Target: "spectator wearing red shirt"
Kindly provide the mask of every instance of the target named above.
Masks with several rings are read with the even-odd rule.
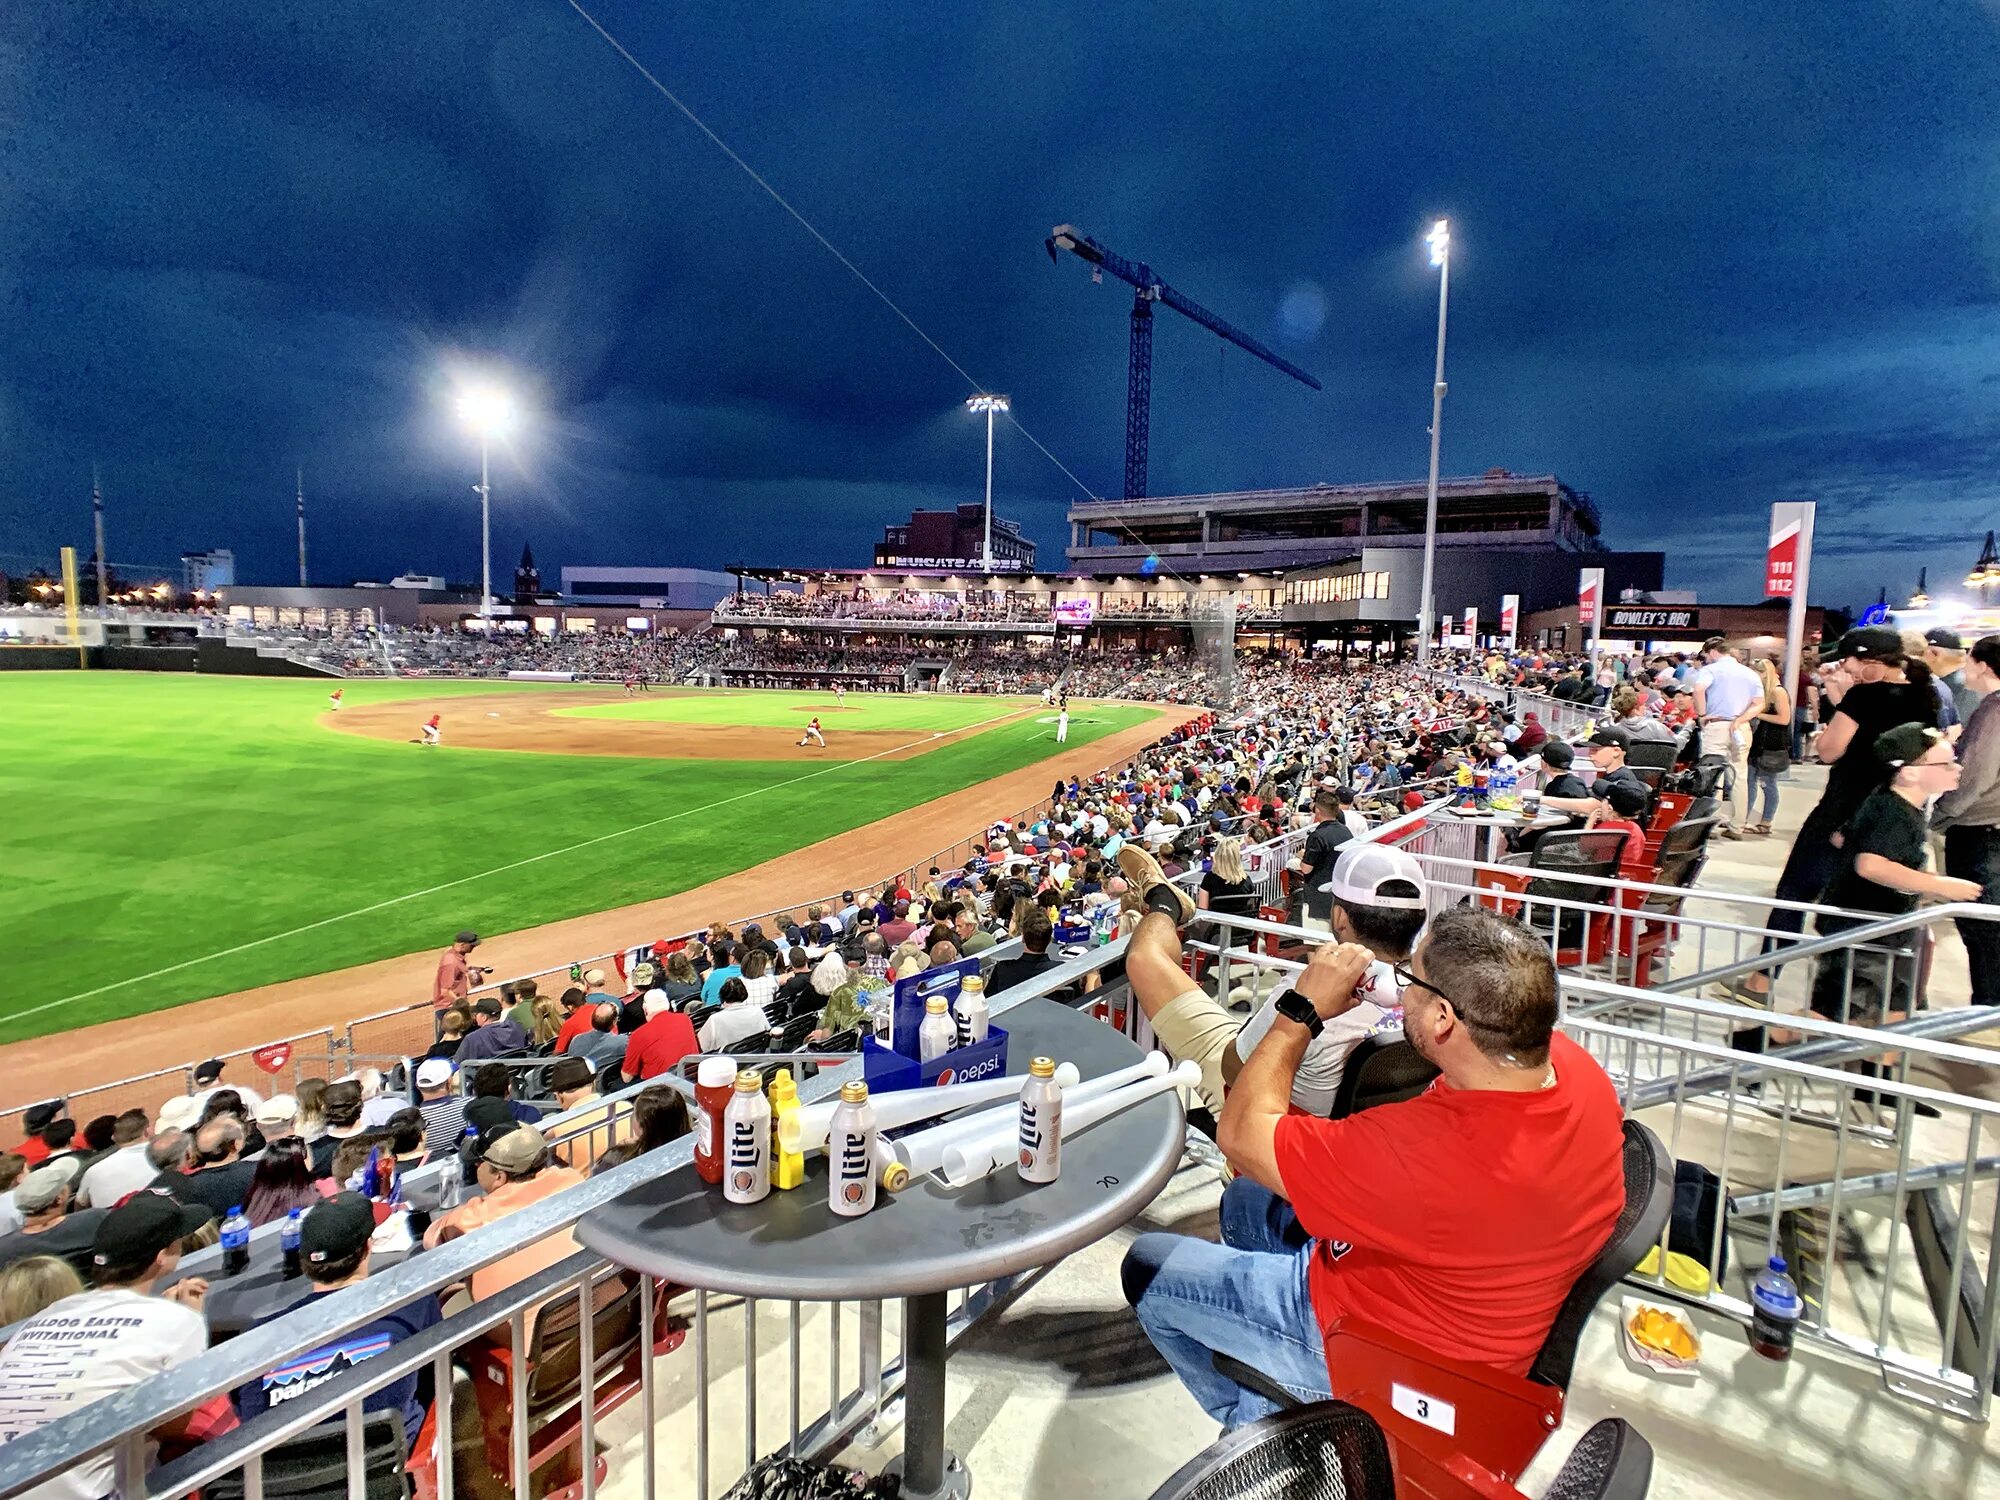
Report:
[[[563,992],[561,999],[565,1014],[552,1049],[557,1055],[565,1052],[571,1039],[591,1030],[594,1004],[586,1004],[587,994],[582,988],[570,987]],[[593,970],[584,977],[588,983],[591,974],[598,975],[595,983],[602,984],[601,971]]]
[[[1612,1083],[1587,1052],[1556,1033],[1556,974],[1546,946],[1527,929],[1486,910],[1450,910],[1434,919],[1404,987],[1405,1035],[1442,1075],[1418,1098],[1327,1121],[1288,1110],[1294,1075],[1318,1026],[1344,1013],[1372,955],[1356,944],[1321,944],[1229,1092],[1218,1140],[1239,1178],[1224,1196],[1223,1242],[1146,1233],[1129,1250],[1121,1276],[1142,1327],[1204,1408],[1229,1429],[1270,1413],[1268,1402],[1214,1372],[1217,1351],[1256,1367],[1306,1400],[1331,1394],[1324,1332],[1343,1316],[1371,1322],[1440,1354],[1526,1374],[1572,1284],[1606,1244],[1624,1204],[1621,1111]],[[1186,986],[1172,917],[1149,913],[1132,942],[1127,968],[1143,1001],[1151,985],[1175,993]]]
[[[647,1020],[630,1038],[621,1071],[628,1080],[645,1080],[669,1072],[682,1058],[698,1053],[699,1047],[692,1023],[687,1016],[673,1009],[671,1001],[663,991],[651,990],[643,1001]]]
[[[468,996],[472,984],[484,981],[490,970],[469,964],[467,957],[480,941],[477,933],[469,929],[460,932],[449,947],[441,955],[434,980],[433,1005],[441,1009]]]
[[[55,1148],[43,1136],[50,1126],[65,1117],[66,1100],[56,1099],[30,1106],[23,1112],[23,1126],[26,1132],[24,1142],[10,1149],[23,1158],[30,1171],[47,1159]]]

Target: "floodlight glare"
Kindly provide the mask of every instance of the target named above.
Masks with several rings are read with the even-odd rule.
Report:
[[[490,438],[502,435],[512,426],[515,413],[512,398],[504,391],[489,385],[479,385],[466,388],[459,394],[457,406],[460,417],[481,436]]]
[[[1444,266],[1449,251],[1450,239],[1448,220],[1439,218],[1425,238],[1429,251],[1429,261],[1432,266]]]

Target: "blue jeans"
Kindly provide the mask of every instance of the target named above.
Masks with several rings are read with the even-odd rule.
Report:
[[[1766,824],[1774,822],[1779,802],[1779,772],[1762,770],[1753,765],[1750,770],[1752,786],[1746,801],[1746,809],[1754,811],[1760,792],[1763,800],[1763,810],[1758,820]]]
[[[1222,1353],[1253,1367],[1305,1400],[1324,1399],[1331,1395],[1323,1344],[1306,1285],[1311,1245],[1286,1244],[1289,1208],[1264,1189],[1240,1180],[1224,1193],[1223,1244],[1160,1232],[1141,1235],[1128,1251],[1121,1274],[1126,1294],[1149,1338],[1204,1409],[1228,1430],[1272,1413],[1272,1403],[1214,1371],[1213,1354]]]

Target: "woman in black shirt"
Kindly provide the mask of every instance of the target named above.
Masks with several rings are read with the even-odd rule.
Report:
[[[1248,878],[1241,856],[1241,841],[1229,836],[1218,842],[1208,871],[1204,874],[1196,895],[1197,908],[1230,916],[1255,917],[1261,908],[1261,902],[1254,886]],[[1234,947],[1243,935],[1237,928],[1217,928],[1217,942],[1222,947]]]
[[[1833,836],[1853,818],[1870,795],[1890,780],[1890,771],[1872,752],[1878,736],[1904,723],[1935,728],[1940,704],[1923,662],[1906,660],[1900,634],[1892,628],[1871,626],[1850,630],[1834,648],[1833,659],[1822,665],[1821,712],[1825,722],[1817,747],[1818,758],[1830,767],[1825,792],[1798,832],[1774,893],[1782,901],[1819,902],[1840,863]],[[1775,971],[1747,975],[1731,992],[1758,1005],[1767,1004]],[[1796,933],[1803,929],[1804,912],[1781,908],[1766,915],[1767,930]],[[1781,945],[1781,939],[1767,936],[1762,947],[1766,953]]]

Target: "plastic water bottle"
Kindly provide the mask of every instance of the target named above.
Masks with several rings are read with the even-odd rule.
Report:
[[[1765,1358],[1783,1362],[1791,1357],[1796,1329],[1803,1310],[1803,1303],[1796,1284],[1788,1274],[1785,1258],[1773,1256],[1752,1283],[1751,1295],[1753,1314],[1750,1332],[1751,1348]]]
[[[303,1209],[295,1208],[289,1212],[280,1233],[284,1280],[297,1279],[302,1273],[301,1250]]]
[[[239,1275],[248,1268],[250,1259],[249,1244],[252,1226],[239,1205],[233,1206],[221,1226],[222,1268],[225,1276]]]

